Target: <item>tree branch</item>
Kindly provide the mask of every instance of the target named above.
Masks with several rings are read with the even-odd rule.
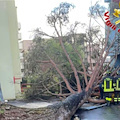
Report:
[[[60,36],[57,30],[56,26],[54,26],[56,32],[58,36],[60,44],[69,62],[74,73],[74,75],[76,79],[77,84],[78,92],[81,92],[82,91],[81,87],[80,82],[77,71],[74,65],[67,52],[62,41],[62,37]]]

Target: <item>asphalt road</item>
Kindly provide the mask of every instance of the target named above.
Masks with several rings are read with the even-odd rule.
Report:
[[[106,106],[105,107],[99,108],[92,110],[87,111],[85,110],[86,111],[82,110],[78,110],[76,114],[79,115],[80,120],[120,120],[120,105],[111,105],[110,107]]]

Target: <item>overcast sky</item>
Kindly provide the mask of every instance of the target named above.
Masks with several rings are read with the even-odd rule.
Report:
[[[71,3],[75,5],[75,8],[71,11],[70,18],[70,22],[73,23],[75,22],[73,21],[79,21],[83,23],[89,23],[88,13],[90,5],[91,5],[91,0],[15,0],[15,1],[17,8],[18,22],[22,23],[21,24],[22,41],[23,40],[33,39],[32,38],[32,31],[36,28],[41,27],[43,31],[44,31],[48,33],[48,31],[51,35],[53,31],[51,30],[46,21],[46,16],[50,13],[52,9],[56,7],[62,2],[67,2]],[[99,0],[103,5],[107,5],[104,2],[104,0]],[[92,0],[92,4],[96,4],[94,3],[98,0]],[[80,32],[83,32],[83,30],[80,30]]]

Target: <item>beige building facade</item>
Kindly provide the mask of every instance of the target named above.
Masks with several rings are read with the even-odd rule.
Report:
[[[19,43],[20,57],[20,61],[21,69],[22,77],[24,77],[24,55],[27,51],[28,52],[32,45],[33,41],[31,40],[20,40]]]

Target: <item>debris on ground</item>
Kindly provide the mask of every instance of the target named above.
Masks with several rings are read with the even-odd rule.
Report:
[[[6,104],[2,104],[0,108],[0,120],[37,120],[39,115],[41,114],[37,111],[41,111],[40,110],[36,111],[38,110],[30,109],[16,107]]]

